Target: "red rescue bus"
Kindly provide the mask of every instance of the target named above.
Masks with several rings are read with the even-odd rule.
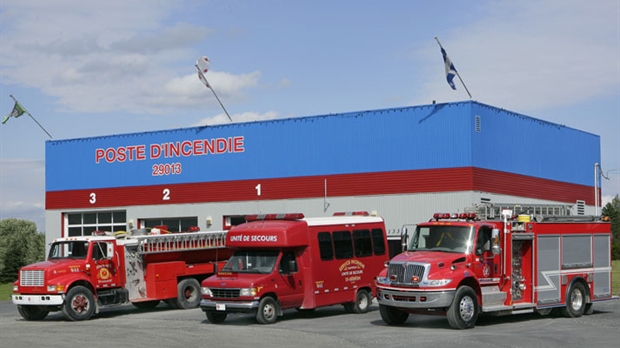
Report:
[[[229,313],[254,313],[258,322],[264,324],[274,323],[285,309],[294,308],[300,310],[342,304],[348,313],[366,313],[376,293],[375,277],[383,268],[388,256],[384,219],[361,212],[348,215],[343,213],[330,217],[304,218],[304,214],[271,214],[246,216],[247,223],[236,226],[228,231],[226,245],[234,250],[233,255],[221,271],[201,282],[203,299],[200,305],[211,323],[222,323]]]

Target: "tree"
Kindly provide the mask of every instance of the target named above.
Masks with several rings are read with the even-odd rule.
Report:
[[[620,260],[620,198],[617,194],[612,200],[603,207],[602,211],[602,215],[607,217],[611,220],[612,236],[613,243],[612,246],[612,260]]]
[[[45,237],[43,233],[38,233],[34,222],[26,220],[21,220],[13,218],[0,220],[0,283],[14,282],[17,279],[19,268],[45,259]]]

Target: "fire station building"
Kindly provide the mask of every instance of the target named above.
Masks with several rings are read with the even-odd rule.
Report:
[[[595,214],[595,196],[601,193],[593,173],[601,155],[599,136],[474,101],[457,102],[282,119],[62,140],[46,141],[46,242],[58,237],[89,235],[95,230],[120,231],[161,226],[171,232],[195,230],[222,230],[243,222],[245,214],[302,212],[307,216],[329,216],[336,212],[365,211],[384,217],[389,236],[399,236],[402,225],[426,221],[436,212],[463,212],[466,207],[483,203],[546,204],[570,205],[574,214]]]

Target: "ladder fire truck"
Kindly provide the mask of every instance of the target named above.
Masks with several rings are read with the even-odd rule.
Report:
[[[392,258],[377,278],[377,296],[382,320],[391,325],[403,324],[410,314],[435,314],[446,315],[449,325],[456,329],[473,328],[479,315],[505,315],[536,312],[546,316],[556,307],[565,317],[577,317],[590,312],[593,302],[613,300],[611,285],[611,225],[598,217],[570,215],[569,206],[495,204],[482,206],[457,214],[437,213],[430,221],[418,224],[410,235],[406,251]]]
[[[225,245],[226,232],[201,232],[152,235],[133,235],[124,233],[112,235],[57,238],[52,244],[46,261],[26,266],[20,269],[18,279],[14,284],[12,299],[22,317],[27,320],[42,320],[52,311],[60,310],[68,320],[87,320],[102,308],[128,303],[140,308],[154,308],[163,300],[173,308],[195,308],[201,303],[200,282],[223,266],[232,253]]]

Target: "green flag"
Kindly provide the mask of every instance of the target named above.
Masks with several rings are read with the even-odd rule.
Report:
[[[15,101],[15,104],[13,109],[10,114],[6,115],[2,123],[3,124],[5,124],[8,120],[8,119],[12,117],[17,118],[24,114],[25,113],[25,109],[18,103],[20,102]]]

